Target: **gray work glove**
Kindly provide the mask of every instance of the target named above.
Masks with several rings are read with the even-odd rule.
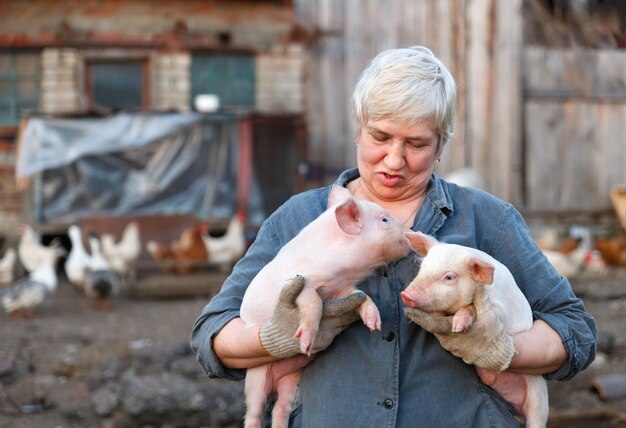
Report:
[[[294,336],[300,324],[300,312],[296,304],[296,300],[305,285],[305,278],[299,275],[287,283],[282,289],[276,306],[269,322],[260,328],[259,337],[261,344],[269,354],[280,359],[294,356],[301,353],[299,339]],[[318,333],[313,344],[312,354],[326,349],[330,345],[335,337],[355,321],[360,319],[358,308],[366,299],[365,293],[359,292],[341,299],[331,300],[323,302],[322,318],[320,324]]]
[[[505,332],[501,312],[497,310],[487,297],[483,287],[479,287],[474,297],[474,303],[477,315],[475,320],[466,332],[452,333],[452,316],[436,316],[418,309],[405,307],[404,311],[408,318],[427,331],[434,334],[444,349],[463,360],[467,364],[499,372],[507,369],[515,353],[515,347],[512,337]]]

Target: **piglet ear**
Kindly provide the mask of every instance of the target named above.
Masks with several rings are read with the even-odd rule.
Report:
[[[356,235],[360,233],[363,226],[361,216],[361,212],[358,205],[354,199],[350,198],[335,208],[335,213],[338,225],[345,233],[352,235]]]
[[[433,237],[429,235],[424,234],[420,232],[408,232],[403,235],[407,238],[412,249],[420,255],[420,256],[425,257],[430,249],[439,242]]]
[[[470,257],[466,262],[473,280],[477,282],[481,283],[485,285],[489,285],[493,283],[494,279],[494,267],[492,264],[475,257]]]
[[[331,207],[348,199],[353,196],[351,192],[347,188],[337,185],[333,185],[330,192],[328,203],[328,207]]]

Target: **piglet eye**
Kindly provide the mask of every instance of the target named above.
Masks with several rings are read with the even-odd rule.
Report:
[[[390,221],[389,220],[388,218],[383,216],[381,219],[381,221],[386,223]]]
[[[444,276],[444,280],[451,281],[455,279],[455,275],[451,273],[449,273]]]

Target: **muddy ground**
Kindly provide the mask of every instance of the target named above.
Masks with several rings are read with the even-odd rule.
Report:
[[[190,426],[225,427],[239,426],[243,410],[241,383],[206,379],[188,348],[188,339],[193,321],[207,301],[208,295],[182,298],[141,298],[120,295],[109,312],[95,311],[88,300],[62,279],[55,294],[37,309],[35,319],[16,321],[6,314],[0,313],[0,428],[161,426],[165,427]],[[551,427],[603,427],[626,426],[626,397],[603,400],[592,382],[601,375],[626,374],[626,270],[612,270],[605,276],[581,276],[572,279],[574,289],[584,299],[587,309],[596,318],[600,333],[598,358],[591,367],[569,382],[550,382]]]

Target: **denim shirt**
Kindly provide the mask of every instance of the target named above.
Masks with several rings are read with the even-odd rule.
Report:
[[[377,304],[382,318],[382,331],[371,332],[358,320],[337,337],[328,349],[320,353],[304,370],[290,424],[294,427],[411,427],[415,426],[486,427],[519,427],[513,408],[493,390],[481,383],[473,368],[444,350],[433,336],[411,322],[404,314],[400,293],[419,270],[419,260],[415,253],[378,270],[359,285]],[[433,174],[412,228],[434,236],[440,241],[470,246],[486,252],[508,267],[531,306],[534,318],[545,320],[561,337],[569,359],[556,372],[545,375],[547,379],[568,380],[588,366],[595,358],[596,328],[594,320],[585,310],[582,301],[575,296],[567,279],[558,274],[535,244],[522,217],[513,206],[485,192],[448,183]],[[245,378],[245,370],[224,368],[212,349],[212,340],[225,324],[239,315],[239,310],[246,288],[258,271],[275,256],[279,249],[327,208],[330,186],[294,195],[265,221],[249,251],[236,265],[220,291],[205,307],[193,328],[191,343],[199,362],[210,376],[237,380]],[[355,168],[341,174],[336,183],[344,186],[359,175]]]

